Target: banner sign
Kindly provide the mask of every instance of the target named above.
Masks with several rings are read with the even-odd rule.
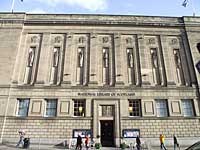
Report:
[[[83,138],[87,137],[85,136],[92,137],[92,131],[89,129],[73,129],[73,138],[77,138],[79,134],[82,138]]]
[[[137,138],[135,137],[140,136],[140,130],[138,129],[123,129],[123,137],[126,138]]]

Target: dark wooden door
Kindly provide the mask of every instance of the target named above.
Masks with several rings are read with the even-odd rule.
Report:
[[[113,120],[103,120],[99,123],[101,123],[101,142],[102,146],[107,147],[108,147],[114,146],[114,131]]]

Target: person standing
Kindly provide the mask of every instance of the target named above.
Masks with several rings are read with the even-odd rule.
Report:
[[[137,150],[140,150],[141,146],[141,142],[139,136],[137,134],[136,141],[136,146]]]
[[[82,139],[80,135],[78,135],[77,140],[76,149],[77,150],[77,149],[82,150]]]
[[[178,141],[175,135],[173,135],[174,145],[174,150],[176,150],[176,148],[179,148],[180,149]]]
[[[18,133],[20,138],[16,146],[17,147],[21,146],[19,145],[22,144],[22,148],[24,144],[24,140],[25,132],[24,130],[19,130]]]
[[[160,146],[161,150],[164,150],[162,149],[167,150],[167,148],[165,146],[164,142],[165,138],[163,134],[160,134]]]

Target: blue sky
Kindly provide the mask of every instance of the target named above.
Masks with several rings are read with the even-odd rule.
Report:
[[[200,0],[188,0],[188,4],[187,7],[183,7],[182,4],[184,0],[23,0],[23,2],[20,0],[15,0],[15,4],[14,9],[15,12],[40,13],[69,14],[112,14],[131,15],[166,16],[192,16],[194,10],[197,17],[200,15]],[[11,10],[12,0],[0,0],[0,12],[8,12]]]

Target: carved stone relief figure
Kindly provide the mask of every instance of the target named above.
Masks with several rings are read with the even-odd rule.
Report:
[[[103,43],[108,43],[109,41],[109,37],[103,37],[102,41],[103,39]]]
[[[156,49],[151,49],[151,54],[152,64],[153,68],[158,68],[158,60],[157,53]]]
[[[132,48],[128,48],[127,51],[128,66],[128,81],[130,85],[135,84],[135,77],[134,62],[133,49]]]
[[[109,85],[109,49],[108,48],[104,48],[103,51],[103,84],[105,85]]]
[[[59,54],[60,48],[58,47],[54,47],[52,57],[52,61],[51,76],[50,83],[53,84],[57,83],[57,78],[58,68],[59,58]]]
[[[128,66],[131,68],[135,67],[134,66],[134,62],[133,53],[131,50],[133,49],[127,49],[128,62]]]
[[[126,44],[131,44],[132,43],[132,39],[133,38],[129,37],[127,38],[126,39]]]
[[[77,78],[77,84],[78,84],[82,85],[83,83],[83,79],[84,65],[84,48],[82,47],[80,48],[78,48],[77,57],[77,76],[76,74]]]
[[[151,57],[152,65],[153,73],[154,81],[156,85],[160,85],[161,83],[160,78],[159,63],[158,59],[157,50],[156,48],[152,48],[151,51]]]
[[[84,58],[83,53],[83,48],[79,48],[78,51],[78,67],[83,67],[83,56]]]
[[[148,41],[149,44],[155,44],[156,42],[154,38],[150,38]]]
[[[29,50],[28,55],[26,68],[25,72],[24,81],[25,84],[29,84],[31,81],[32,72],[35,56],[35,51],[36,47],[31,47]]]
[[[172,39],[170,44],[174,45],[178,43],[178,41],[175,37],[174,39]]]
[[[104,66],[103,64],[104,68],[108,68],[109,64],[109,58],[108,49],[103,49],[103,62]]]
[[[32,38],[31,36],[31,43],[37,43],[38,41],[38,37],[37,36],[33,36]]]
[[[62,37],[58,36],[56,37],[55,38],[54,43],[60,43],[61,42],[61,38]]]
[[[80,37],[79,39],[79,43],[84,43],[85,39],[84,37]]]
[[[53,53],[53,67],[57,67],[58,66],[59,56],[59,48],[54,48]]]
[[[32,67],[33,65],[35,54],[35,47],[33,48],[32,46],[29,50],[28,57],[27,65],[28,67]]]
[[[180,69],[181,67],[181,60],[180,59],[178,50],[174,50],[174,56],[176,68]]]
[[[185,82],[184,79],[184,77],[182,68],[180,54],[178,49],[174,49],[174,59],[177,73],[178,81],[182,86]]]

